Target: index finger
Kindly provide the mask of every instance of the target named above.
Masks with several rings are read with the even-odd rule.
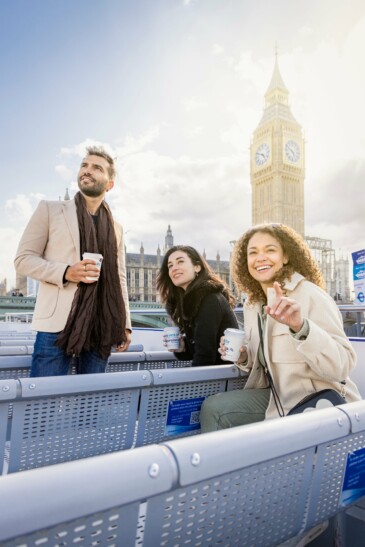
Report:
[[[276,280],[273,284],[273,287],[275,291],[276,297],[279,298],[283,296],[283,292],[280,285]]]

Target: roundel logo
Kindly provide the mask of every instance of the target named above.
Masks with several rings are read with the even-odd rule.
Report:
[[[359,292],[357,296],[357,298],[362,304],[365,300],[365,296],[363,292]]]

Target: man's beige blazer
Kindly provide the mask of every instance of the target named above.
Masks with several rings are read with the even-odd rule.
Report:
[[[36,331],[53,332],[58,332],[62,331],[66,323],[77,287],[76,283],[62,283],[66,267],[81,260],[79,233],[75,201],[69,201],[41,201],[30,220],[24,232],[19,244],[14,262],[17,273],[40,281],[33,318],[32,329]],[[120,281],[126,310],[127,320],[126,327],[131,328],[126,278],[125,254],[124,241],[122,227],[115,221],[115,227],[118,249],[118,260]]]

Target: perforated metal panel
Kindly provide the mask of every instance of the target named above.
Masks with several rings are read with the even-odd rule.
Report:
[[[275,546],[298,533],[301,528],[305,509],[306,493],[309,487],[313,450],[309,449],[219,476],[194,484],[148,500],[143,545],[147,547],[186,545],[199,546],[218,545],[230,547],[233,545],[249,547],[264,547]]]
[[[163,360],[151,360],[151,361],[140,363],[139,371],[140,370],[151,370],[162,369],[166,368],[167,364],[167,362]]]
[[[336,441],[323,444],[318,447],[317,459],[313,479],[313,491],[310,506],[308,510],[308,528],[332,516],[338,512],[340,508],[340,498],[342,485],[346,464],[348,454],[353,451],[365,447],[365,432],[358,433]]]
[[[6,369],[2,368],[0,370],[0,379],[10,379],[25,378],[29,377],[30,371],[30,367],[26,367],[22,368],[20,367],[16,367],[18,368],[10,368]]]
[[[154,370],[164,368],[172,368],[191,367],[191,361],[167,360],[169,361],[163,360],[152,360],[141,363],[139,369],[142,370],[150,370],[148,369]]]
[[[106,370],[107,373],[118,372],[131,371],[135,371],[139,369],[140,362],[116,362],[114,363],[109,363]]]
[[[191,367],[192,365],[192,361],[190,360],[176,360],[172,361],[169,361],[167,364],[167,368],[174,368],[187,367]]]
[[[31,364],[31,355],[12,355],[10,356],[0,356],[0,379],[8,379],[10,378],[15,379],[21,377],[29,377],[30,368]]]
[[[9,467],[9,472],[18,471],[124,449],[131,447],[135,428],[139,395],[139,389],[112,391],[70,395],[65,396],[19,401],[14,404]]]
[[[125,547],[134,546],[139,506],[138,502],[128,506],[117,508],[66,523],[61,524],[35,533],[2,543],[2,547],[69,547],[77,545],[84,547],[88,546],[113,547]]]
[[[247,381],[248,376],[241,376],[227,381],[227,386],[226,390],[228,391],[235,390],[243,389]]]
[[[165,434],[165,427],[168,410],[169,401],[176,401],[204,397],[225,391],[226,383],[225,379],[216,380],[198,381],[191,383],[187,383],[157,386],[142,389],[136,446],[157,442],[171,438]],[[188,433],[184,433],[178,436],[183,436],[194,435],[201,430],[195,430]]]

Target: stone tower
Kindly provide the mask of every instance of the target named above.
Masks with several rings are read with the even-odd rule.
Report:
[[[174,240],[172,232],[171,227],[169,224],[168,227],[165,238],[164,253],[165,254],[170,248],[174,246]]]
[[[252,136],[250,151],[251,165],[252,209],[252,224],[275,222],[287,224],[304,236],[304,177],[305,173],[304,140],[302,129],[292,114],[289,104],[289,93],[284,83],[279,70],[277,54],[276,52],[274,70],[270,84],[265,95],[265,105],[262,117]]]

